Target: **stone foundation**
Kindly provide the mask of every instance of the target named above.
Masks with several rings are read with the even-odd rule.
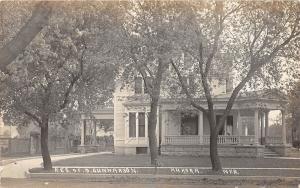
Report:
[[[232,157],[263,157],[264,155],[264,146],[251,146],[231,145],[220,145],[219,144],[218,149],[219,156]],[[164,155],[183,155],[202,156],[209,156],[209,145],[162,145],[161,148],[161,154]]]
[[[115,153],[119,155],[133,155],[137,154],[137,150],[136,148],[138,147],[125,147],[115,146]],[[149,154],[150,153],[149,148],[148,146],[147,150],[147,154]]]

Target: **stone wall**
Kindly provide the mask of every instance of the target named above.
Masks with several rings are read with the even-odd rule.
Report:
[[[222,146],[218,147],[219,156],[232,157],[263,157],[264,155],[264,146],[244,146],[234,145],[236,146],[230,145],[226,145]],[[209,156],[209,145],[175,145],[164,145],[162,146],[161,147],[161,153],[164,155],[183,155],[202,156]]]

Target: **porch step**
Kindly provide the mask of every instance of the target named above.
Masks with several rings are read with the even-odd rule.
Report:
[[[279,157],[281,156],[277,153],[273,151],[268,148],[265,148],[264,153],[264,157]]]

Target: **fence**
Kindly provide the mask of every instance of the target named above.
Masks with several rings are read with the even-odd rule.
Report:
[[[1,154],[4,155],[12,155],[25,154],[29,154],[30,152],[30,139],[28,138],[2,138],[4,137],[0,138]]]

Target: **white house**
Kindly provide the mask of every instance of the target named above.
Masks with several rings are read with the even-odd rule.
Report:
[[[218,151],[221,156],[236,156],[259,157],[264,156],[264,148],[267,146],[281,155],[285,155],[286,147],[285,106],[287,102],[285,97],[281,92],[273,90],[267,90],[263,91],[250,92],[242,94],[237,98],[223,128],[219,133],[218,142]],[[188,104],[184,97],[178,98],[169,97],[162,94],[159,107],[157,119],[157,131],[158,147],[161,154],[182,155],[209,155],[209,138],[210,131],[207,117]],[[118,86],[114,94],[113,121],[114,119],[114,145],[115,153],[120,154],[137,154],[149,152],[148,141],[148,113],[150,109],[149,97],[145,88],[141,77],[136,77],[135,84],[127,87]],[[211,81],[213,86],[212,90],[216,113],[217,122],[225,108],[228,100],[232,91],[232,80],[227,78],[222,80],[212,79]],[[282,114],[282,136],[278,137],[273,137],[268,134],[269,114],[271,110],[281,110]],[[198,100],[207,109],[206,99],[200,97]],[[82,129],[82,134],[84,137],[84,129]],[[82,140],[82,146],[86,145],[84,144]],[[101,116],[100,114],[95,116]]]

